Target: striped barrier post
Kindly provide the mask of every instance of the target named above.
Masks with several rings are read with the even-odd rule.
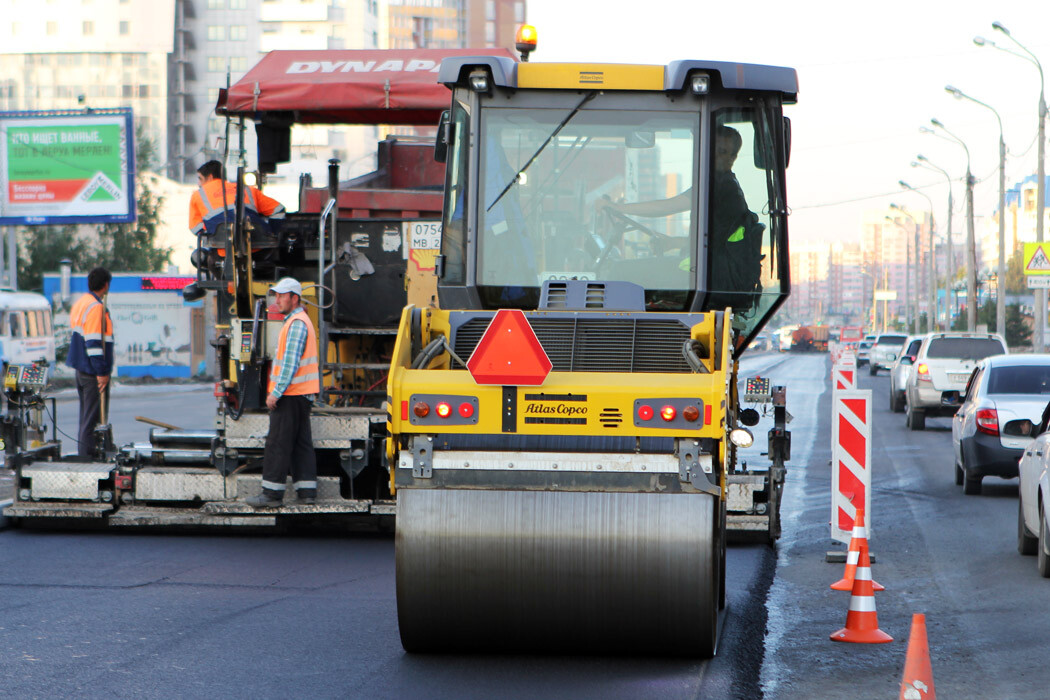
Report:
[[[847,545],[850,539],[857,506],[863,507],[866,514],[869,538],[873,521],[870,499],[870,486],[872,402],[870,390],[848,389],[833,392],[832,433],[831,538]]]

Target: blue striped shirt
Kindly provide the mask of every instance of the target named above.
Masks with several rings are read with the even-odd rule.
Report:
[[[272,395],[280,398],[287,389],[299,367],[299,363],[304,351],[308,334],[305,322],[297,320],[291,323],[286,339],[286,349]],[[299,309],[295,309],[290,313],[294,313]]]

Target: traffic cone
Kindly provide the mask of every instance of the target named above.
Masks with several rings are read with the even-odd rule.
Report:
[[[859,561],[855,574],[845,628],[831,634],[829,638],[833,641],[861,643],[883,643],[893,641],[893,638],[879,629],[871,576],[869,555],[866,539],[862,539],[860,547]]]
[[[899,700],[935,700],[935,691],[927,638],[925,618],[924,614],[917,613],[913,615]]]
[[[860,544],[862,540],[866,543],[867,539],[863,507],[857,507],[847,557],[843,578],[830,585],[832,590],[852,591],[856,569],[859,559]],[[874,591],[885,591],[883,586],[873,580],[872,585]]]

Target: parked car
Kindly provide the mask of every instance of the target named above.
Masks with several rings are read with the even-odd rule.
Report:
[[[1025,450],[1019,462],[1019,489],[1017,535],[1017,550],[1022,555],[1037,555],[1037,569],[1043,577],[1050,578],[1050,523],[1047,519],[1050,515],[1050,509],[1045,505],[1050,497],[1050,476],[1047,471],[1050,460],[1050,403],[1044,410],[1040,421],[1037,426],[1026,425],[1024,420],[1016,421],[1018,433],[1027,429],[1036,437]],[[1015,425],[1007,424],[1004,429]]]
[[[1033,438],[1031,431],[1006,430],[1005,425],[1024,419],[1034,424],[1039,421],[1050,399],[1050,354],[1031,355],[998,355],[982,360],[973,371],[965,391],[964,399],[953,419],[952,429],[955,481],[963,486],[964,494],[975,495],[981,492],[983,477],[988,476],[1013,478],[1018,476],[1018,461]]]
[[[908,336],[904,334],[880,334],[871,349],[869,355],[869,374],[874,377],[880,369],[890,370],[902,349]]]
[[[878,335],[867,335],[858,345],[856,354],[857,366],[858,368],[868,364],[871,349],[877,339]]]
[[[1007,353],[1006,343],[1001,335],[990,333],[941,332],[928,334],[921,344],[906,386],[906,425],[913,430],[924,430],[926,416],[951,416],[958,410],[969,379],[978,361],[987,357]]]
[[[890,370],[890,382],[889,395],[890,411],[898,413],[905,412],[905,394],[907,382],[920,346],[924,336],[908,336],[902,349]]]

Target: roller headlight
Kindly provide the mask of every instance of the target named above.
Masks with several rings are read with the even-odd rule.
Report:
[[[729,439],[736,447],[745,448],[750,447],[754,441],[754,436],[750,431],[744,428],[736,428],[731,431],[729,435]]]

